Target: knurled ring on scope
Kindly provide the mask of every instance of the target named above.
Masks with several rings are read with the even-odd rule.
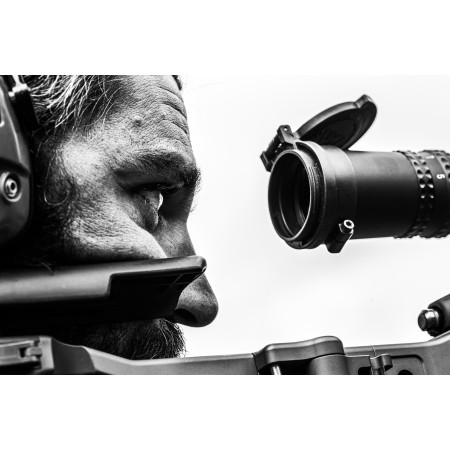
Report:
[[[411,238],[420,235],[426,228],[431,218],[432,210],[433,212],[435,189],[432,174],[425,159],[419,154],[414,153],[410,151],[398,151],[407,157],[415,170],[419,184],[419,204],[417,216],[411,228],[404,234],[396,237],[401,238]]]
[[[450,156],[444,151],[435,150],[433,153],[440,163],[445,174],[447,180],[450,184]],[[450,232],[450,203],[449,206],[446,219],[443,225],[434,235],[435,238],[442,238],[447,236]]]

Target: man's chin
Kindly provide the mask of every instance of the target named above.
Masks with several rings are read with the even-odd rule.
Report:
[[[67,327],[63,329],[58,327],[42,330],[32,330],[32,334],[43,334],[48,335],[67,344],[83,346],[124,358],[134,360],[173,358],[181,356],[185,353],[185,344],[182,331],[178,325],[164,319],[157,319],[150,321],[140,321],[99,325],[79,326]]]

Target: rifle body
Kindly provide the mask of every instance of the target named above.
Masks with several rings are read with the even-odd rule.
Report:
[[[341,341],[334,337],[323,337],[301,342],[285,344],[270,344],[259,352],[239,355],[197,357],[139,361],[131,361],[84,347],[66,345],[50,337],[41,336],[8,338],[0,339],[0,373],[27,374],[119,374],[142,375],[179,375],[183,374],[196,375],[321,375],[401,375],[450,374],[450,331],[427,342],[411,344],[387,345],[344,348]]]

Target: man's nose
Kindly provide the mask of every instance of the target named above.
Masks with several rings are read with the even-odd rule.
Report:
[[[185,289],[181,295],[178,303],[177,308],[173,314],[174,321],[181,324],[193,327],[202,327],[210,324],[216,317],[218,310],[218,304],[215,296],[205,276],[202,275]]]

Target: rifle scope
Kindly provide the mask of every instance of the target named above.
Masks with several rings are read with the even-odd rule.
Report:
[[[281,126],[268,148],[261,156],[266,169],[271,173],[269,184],[269,210],[274,227],[279,236],[290,246],[297,249],[311,249],[325,243],[330,253],[339,253],[349,238],[358,239],[384,237],[411,238],[417,236],[426,238],[447,236],[450,232],[450,154],[439,150],[426,150],[416,153],[408,151],[386,152],[370,152],[349,150],[367,131],[375,119],[377,111],[375,103],[367,96],[362,96],[358,101],[339,104],[319,114],[293,133],[289,126]]]

